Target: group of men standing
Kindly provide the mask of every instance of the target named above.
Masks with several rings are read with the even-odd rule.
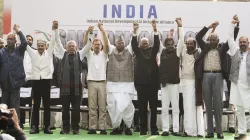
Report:
[[[239,134],[235,139],[244,139],[246,136],[246,128],[245,109],[249,109],[250,105],[247,101],[250,97],[248,94],[250,87],[248,83],[250,79],[250,73],[247,68],[250,68],[250,64],[248,64],[249,43],[248,38],[244,36],[239,38],[239,50],[235,42],[239,29],[239,19],[234,15],[229,34],[228,42],[224,43],[219,43],[219,38],[217,34],[213,33],[209,34],[207,41],[203,39],[209,29],[215,29],[219,23],[215,22],[209,26],[202,29],[196,36],[196,38],[184,38],[184,34],[181,18],[176,18],[178,33],[178,45],[175,47],[173,38],[169,37],[162,43],[157,28],[155,19],[151,22],[154,34],[153,46],[150,48],[148,38],[142,38],[138,43],[138,35],[139,23],[133,23],[133,28],[131,41],[129,45],[125,47],[125,41],[122,35],[116,37],[115,46],[110,44],[108,37],[101,23],[98,24],[101,36],[94,37],[93,32],[94,26],[90,26],[85,33],[84,40],[85,45],[83,49],[78,50],[76,42],[72,40],[68,41],[64,49],[60,39],[58,28],[58,22],[54,21],[52,27],[52,36],[48,48],[46,40],[37,40],[37,50],[33,49],[31,44],[28,44],[23,34],[16,24],[13,29],[20,36],[21,44],[16,47],[16,38],[14,33],[8,34],[6,47],[3,46],[2,39],[0,41],[0,80],[1,87],[3,91],[2,102],[6,104],[11,108],[15,108],[19,115],[20,93],[20,87],[25,84],[25,74],[28,81],[27,71],[24,71],[23,60],[24,56],[28,54],[31,60],[31,75],[34,103],[30,133],[33,134],[39,133],[39,110],[41,99],[43,97],[44,113],[44,133],[49,134],[54,133],[49,129],[50,121],[50,96],[51,80],[55,71],[59,71],[58,77],[58,85],[60,88],[60,94],[62,102],[62,118],[63,122],[61,134],[69,134],[71,127],[73,134],[79,134],[80,108],[83,86],[80,79],[83,68],[82,63],[83,59],[87,57],[88,71],[87,75],[88,97],[89,119],[89,129],[88,134],[96,134],[99,129],[101,134],[107,134],[106,129],[106,113],[109,113],[112,123],[113,131],[109,134],[113,135],[122,134],[119,128],[122,121],[126,124],[125,135],[132,135],[131,128],[135,110],[132,100],[136,89],[139,103],[140,135],[147,135],[148,129],[147,130],[148,122],[147,116],[149,106],[151,114],[150,121],[150,127],[151,135],[159,135],[158,129],[156,125],[157,117],[157,112],[158,90],[161,89],[162,101],[162,136],[169,136],[169,106],[171,101],[173,121],[173,136],[182,136],[179,132],[179,86],[182,90],[184,107],[184,128],[185,132],[183,136],[200,137],[204,137],[203,100],[205,101],[205,109],[207,121],[207,133],[206,138],[214,138],[213,113],[216,123],[216,127],[217,138],[224,139],[221,126],[223,106],[223,79],[230,77],[231,85],[231,94],[230,102],[236,106],[237,111]],[[228,53],[232,57],[231,70],[225,60]],[[60,60],[58,70],[55,70],[55,59]],[[72,116],[70,122],[70,103],[72,107]]]

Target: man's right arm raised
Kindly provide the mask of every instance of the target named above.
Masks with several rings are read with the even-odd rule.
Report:
[[[92,41],[89,37],[93,36],[93,30],[94,26],[89,26],[88,30],[85,32],[84,40],[87,40],[87,42],[85,46],[79,51],[81,62],[87,54],[91,49],[92,43]]]
[[[51,31],[54,32],[55,37],[52,37],[52,38],[51,42],[55,42],[54,45],[55,43],[54,54],[57,58],[62,59],[64,55],[64,54],[66,51],[63,46],[61,42],[59,34],[59,30],[55,30]],[[53,40],[54,39],[56,40]]]
[[[230,26],[228,38],[228,42],[230,53],[231,51],[231,56],[232,56],[236,53],[237,49],[237,45],[234,39],[234,29],[236,25],[237,22],[238,24],[239,20],[237,20],[233,19]]]

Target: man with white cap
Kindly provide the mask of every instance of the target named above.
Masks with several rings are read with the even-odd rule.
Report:
[[[31,59],[32,67],[32,78],[33,82],[32,86],[34,98],[34,103],[32,115],[32,125],[30,129],[30,134],[34,134],[39,133],[39,112],[41,100],[42,97],[43,99],[44,113],[44,127],[45,125],[44,132],[46,134],[53,134],[53,132],[49,129],[50,123],[50,91],[51,87],[50,83],[52,78],[52,76],[54,69],[53,65],[53,61],[54,41],[53,43],[52,41],[50,46],[46,51],[46,41],[42,40],[38,39],[40,40],[37,40],[37,50],[32,49],[31,47],[27,47],[27,51]],[[55,38],[55,31],[58,27],[58,22],[54,20],[52,28],[52,38]]]
[[[109,57],[107,73],[107,98],[108,110],[112,123],[113,131],[109,134],[114,135],[123,133],[118,128],[123,120],[127,127],[125,131],[126,136],[127,135],[132,135],[132,133],[130,129],[132,124],[135,109],[133,104],[132,101],[134,94],[134,90],[133,63],[133,52],[130,44],[126,48],[125,45],[125,41],[122,35],[121,35],[116,38],[116,46],[110,45],[109,43]]]

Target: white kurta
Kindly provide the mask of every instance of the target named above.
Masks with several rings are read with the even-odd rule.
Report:
[[[25,51],[23,62],[23,64],[26,76],[26,81],[33,79],[32,78],[32,66],[31,59],[27,51]]]
[[[180,85],[182,88],[183,101],[184,111],[184,128],[186,133],[190,136],[204,135],[204,126],[203,111],[202,106],[196,106],[195,104],[196,100],[195,89],[195,77],[194,66],[195,60],[194,55],[191,55],[187,53],[187,49],[185,44],[184,43],[184,35],[183,30],[181,27],[179,30],[180,38],[178,44],[178,46],[182,56],[182,65],[181,74]],[[201,50],[196,50],[199,51]]]
[[[246,58],[248,53],[248,51],[244,53],[243,52],[243,57],[241,61],[239,72],[239,74],[238,83],[231,82],[231,88],[230,103],[233,104],[240,106],[241,106],[246,109],[250,109],[250,90],[250,86],[248,85],[247,78],[246,62]]]
[[[247,69],[246,64],[247,60],[247,56],[249,52],[250,51],[246,51],[241,54],[239,70],[238,82],[237,83],[231,82],[231,88],[230,103],[236,105],[237,111],[236,109],[236,113],[238,124],[238,134],[246,134],[247,132],[247,130],[245,112],[246,109],[250,109],[250,85],[248,85],[247,74]],[[238,48],[235,41],[234,40],[234,32],[235,24],[231,24],[228,41],[230,53],[231,56],[235,55],[235,53],[237,53]]]
[[[107,96],[108,112],[109,112],[112,123],[113,128],[115,128],[119,127],[122,120],[124,120],[124,123],[128,126],[126,127],[131,127],[133,119],[135,109],[133,104],[132,101],[135,95],[134,82],[112,82],[108,81],[107,84]],[[130,44],[124,49],[128,49],[129,54],[133,54],[132,47]],[[109,54],[111,54],[115,48],[115,46],[111,45],[109,45]]]

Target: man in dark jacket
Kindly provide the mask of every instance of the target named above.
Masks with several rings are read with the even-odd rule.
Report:
[[[139,27],[137,23],[134,23],[134,28],[133,35],[131,43],[134,54],[135,52],[136,58],[135,79],[134,84],[135,82],[135,87],[137,91],[139,104],[140,127],[140,135],[146,135],[147,133],[147,111],[148,101],[150,106],[151,112],[151,119],[150,123],[151,131],[151,135],[159,135],[156,123],[157,117],[156,119],[157,111],[157,106],[159,82],[159,73],[158,66],[156,60],[156,56],[159,50],[160,41],[159,38],[158,32],[156,27],[156,23],[157,22],[153,21],[152,22],[153,29],[155,33],[154,38],[154,43],[153,47],[149,47],[149,43],[147,38],[142,38],[140,44],[139,48],[138,46],[137,35],[138,26]]]
[[[203,41],[203,37],[209,29],[216,27],[220,22],[214,22],[209,26],[202,29],[196,36],[196,40],[202,51],[195,63],[196,90],[197,95],[202,96],[202,89],[204,93],[204,98],[206,110],[207,120],[207,134],[206,138],[214,138],[213,121],[213,114],[212,110],[214,109],[214,115],[216,123],[217,138],[222,139],[224,138],[222,133],[221,122],[223,107],[223,101],[222,103],[223,95],[223,79],[225,76],[225,70],[223,66],[224,64],[224,58],[229,48],[227,43],[223,44],[219,44],[219,39],[217,34],[211,33],[209,36],[208,42]],[[198,100],[195,104],[199,104]],[[202,87],[201,81],[203,83]]]
[[[27,42],[25,37],[21,31],[20,30],[19,26],[15,24],[13,28],[13,29],[17,34],[20,37],[21,43],[19,46],[16,46],[16,37],[14,33],[12,33],[8,34],[7,39],[7,46],[4,48],[0,50],[0,74],[1,76],[0,83],[2,90],[2,102],[6,104],[10,108],[15,108],[16,111],[19,117],[20,97],[20,88],[24,83],[25,85],[25,76],[23,64],[23,57],[27,46]]]

